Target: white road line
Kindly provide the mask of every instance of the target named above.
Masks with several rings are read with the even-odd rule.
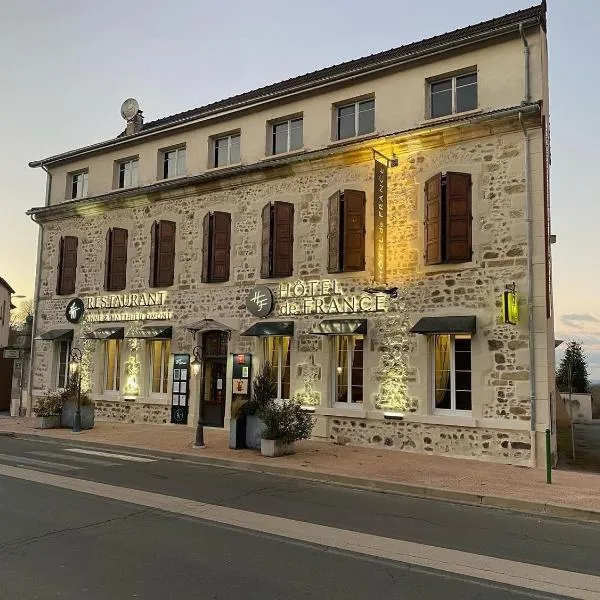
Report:
[[[36,459],[25,457],[21,455],[20,456],[5,454],[0,454],[0,461],[3,461],[12,463],[16,463],[20,466],[25,466],[45,468],[53,469],[53,470],[65,472],[72,471],[81,470],[84,468],[79,466]]]
[[[532,590],[560,595],[581,600],[598,600],[600,596],[600,577],[439,547],[341,529],[278,517],[154,493],[5,465],[0,465],[0,475],[48,485],[187,516],[332,548],[419,566]]]
[[[72,456],[53,452],[39,451],[29,451],[27,454],[49,458],[55,458],[83,464],[107,467],[121,466],[121,463],[107,461],[105,460],[91,458],[87,458],[82,456]]]
[[[69,448],[65,451],[72,452],[82,454],[91,455],[122,460],[128,461],[135,462],[145,463],[156,462],[156,459],[141,457],[137,456],[113,453],[92,450],[79,448]]]

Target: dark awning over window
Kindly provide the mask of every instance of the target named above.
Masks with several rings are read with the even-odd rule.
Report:
[[[474,334],[476,331],[476,316],[445,316],[443,317],[422,317],[411,329],[411,333],[430,334],[450,334],[469,333]]]
[[[327,335],[343,335],[366,334],[367,330],[367,319],[337,319],[335,320],[325,320],[313,327],[311,331],[312,334]]]
[[[128,332],[127,338],[142,339],[151,339],[164,340],[172,338],[172,326],[152,326],[148,325],[133,329]]]
[[[64,341],[73,341],[73,329],[54,329],[43,333],[37,339],[45,340]]]
[[[230,327],[212,319],[204,319],[199,321],[185,326],[185,329],[194,333],[212,331],[218,331],[229,332],[233,330]]]
[[[85,339],[124,339],[124,327],[101,327],[89,332],[85,335]]]
[[[294,321],[261,321],[253,325],[245,331],[240,334],[243,336],[293,336],[294,330]]]

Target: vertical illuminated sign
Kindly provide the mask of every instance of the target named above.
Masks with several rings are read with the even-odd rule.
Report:
[[[387,166],[375,158],[374,169],[374,277],[375,283],[386,284],[386,260],[387,238]]]

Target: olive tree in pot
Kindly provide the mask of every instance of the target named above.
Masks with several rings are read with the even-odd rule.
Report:
[[[246,448],[261,449],[261,437],[265,427],[261,414],[269,406],[273,404],[277,393],[277,384],[273,374],[272,368],[270,363],[266,362],[254,380],[251,399],[245,403],[244,408],[246,416]]]
[[[61,421],[62,400],[61,395],[55,392],[48,392],[43,396],[37,399],[34,405],[33,410],[36,416],[36,423],[35,427],[39,429],[56,428],[60,427]]]
[[[61,394],[62,405],[61,420],[61,426],[72,428],[77,408],[78,392],[78,385],[76,377],[72,377],[67,386]],[[82,391],[80,397],[80,405],[81,427],[82,430],[93,428],[95,423],[94,405],[90,397],[87,393]]]
[[[265,426],[262,436],[261,445],[261,452],[263,456],[274,457],[294,453],[294,441],[310,438],[314,424],[312,414],[306,411],[294,400],[286,400],[281,402],[274,402],[263,408],[260,413]]]

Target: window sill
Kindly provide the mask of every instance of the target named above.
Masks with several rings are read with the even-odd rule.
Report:
[[[350,144],[379,137],[380,133],[375,131],[365,134],[363,134],[352,137],[337,140],[333,140],[328,144],[328,148],[334,147],[346,144]]]
[[[216,166],[212,165],[208,167],[207,171],[216,171],[223,170],[234,167],[238,166],[242,166],[242,162],[240,161],[238,162],[220,166]]]
[[[337,417],[363,418],[367,418],[367,412],[362,405],[358,405],[355,407],[341,406],[337,404],[333,407],[315,407],[314,414],[319,415]]]
[[[174,180],[183,179],[189,176],[187,174],[186,172],[185,174],[177,175],[169,177],[163,177],[158,179],[158,182],[172,181]],[[132,189],[130,188],[118,188],[121,189]],[[137,186],[135,187],[139,187],[141,186]]]
[[[297,155],[301,155],[307,151],[305,147],[302,148],[274,154],[270,154],[262,158],[261,161],[266,162],[280,158],[285,158]]]
[[[451,271],[458,271],[473,270],[479,267],[480,265],[478,261],[472,261],[474,260],[466,262],[453,262],[443,263],[431,265],[427,265],[423,264],[422,267],[423,271],[430,273],[444,272]]]
[[[472,116],[479,114],[483,112],[483,108],[477,108],[471,110],[458,113],[453,113],[451,114],[433,118],[426,118],[418,123],[419,126],[429,125],[430,124],[434,125],[440,123],[448,121],[459,120],[465,117]]]

